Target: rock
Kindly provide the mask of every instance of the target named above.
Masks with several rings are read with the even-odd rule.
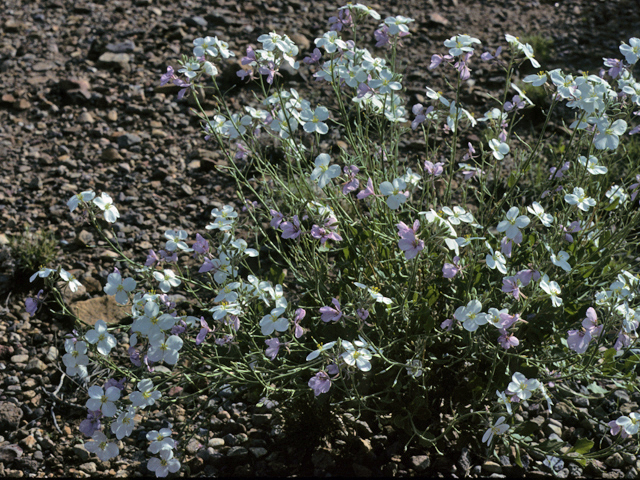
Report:
[[[300,52],[305,52],[310,50],[312,45],[310,40],[304,35],[300,33],[294,33],[290,35],[290,39],[299,47]]]
[[[605,459],[605,464],[613,468],[618,468],[622,467],[625,463],[623,458],[621,454],[617,452],[614,453],[614,454]]]
[[[225,440],[221,438],[210,438],[208,442],[208,447],[217,448],[225,445]]]
[[[22,355],[15,355],[11,357],[11,362],[15,364],[24,363],[28,362],[30,357],[28,356],[30,355],[24,355],[20,354]]]
[[[129,133],[124,134],[117,137],[117,143],[120,148],[128,148],[136,144],[141,143],[142,139],[137,135]]]
[[[355,463],[353,464],[353,468],[354,474],[358,477],[369,477],[369,478],[373,476],[373,471],[366,467],[362,465]]]
[[[0,402],[0,431],[5,432],[11,432],[17,430],[20,424],[23,414],[22,410],[16,405],[12,403],[2,401],[4,402]]]
[[[115,53],[122,53],[133,52],[136,47],[135,43],[131,40],[124,40],[126,41],[115,44],[110,43],[106,45],[105,49],[110,52]]]
[[[103,160],[111,162],[121,161],[124,160],[124,156],[123,158],[118,151],[118,150],[112,147],[108,147],[102,151],[101,158]]]
[[[268,451],[265,448],[261,447],[253,447],[249,448],[249,450],[256,458],[260,458],[266,455],[267,455]]]
[[[8,463],[20,458],[23,454],[23,450],[17,445],[14,444],[4,445],[4,446],[0,447],[0,461]]]
[[[90,113],[86,112],[84,112],[79,116],[78,121],[81,123],[89,123],[91,124],[95,122],[94,118],[93,117]]]
[[[103,320],[108,324],[115,324],[128,317],[131,311],[131,307],[119,305],[113,296],[106,296],[96,297],[88,300],[75,302],[69,306],[73,313],[85,322],[92,326],[99,320]]]
[[[482,469],[490,473],[502,473],[502,466],[492,461],[485,461],[482,466]]]
[[[38,358],[33,358],[27,363],[26,370],[29,373],[43,373],[47,370],[47,366],[43,361]]]
[[[112,122],[114,122],[118,120],[118,112],[115,110],[110,110],[107,115],[107,119]]]
[[[410,457],[410,464],[418,473],[428,468],[431,464],[430,457],[426,455],[419,455]]]
[[[471,464],[469,448],[463,447],[459,458],[457,463],[460,468],[461,468],[463,472],[468,473],[471,468]]]
[[[116,70],[128,70],[129,68],[130,56],[126,53],[120,53],[106,52],[101,55],[98,59],[98,65],[108,68]]]
[[[243,447],[239,446],[234,446],[229,449],[227,453],[227,457],[232,458],[239,458],[246,457],[249,453],[247,449]]]
[[[76,236],[74,240],[74,241],[77,245],[84,246],[92,245],[94,242],[94,238],[93,234],[83,229]]]
[[[312,455],[311,459],[313,464],[316,469],[325,470],[331,468],[335,466],[335,460],[333,456],[329,450],[324,449],[320,449],[315,451]]]
[[[32,450],[33,448],[37,443],[36,439],[33,435],[29,435],[21,440],[20,440],[19,444],[23,449],[28,450]]]
[[[449,21],[441,15],[440,14],[435,12],[431,12],[429,15],[429,22],[444,26],[448,26],[449,25]]]
[[[31,104],[28,100],[24,99],[21,99],[13,103],[13,108],[17,110],[26,110],[30,108]]]
[[[203,446],[200,442],[200,441],[195,438],[191,438],[186,447],[187,452],[192,455],[195,455]]]
[[[194,194],[193,190],[190,186],[186,184],[182,184],[181,187],[182,191],[187,195],[190,196]]]
[[[78,468],[82,471],[87,473],[92,474],[97,472],[97,467],[96,463],[92,462],[86,462],[88,463],[81,464]]]

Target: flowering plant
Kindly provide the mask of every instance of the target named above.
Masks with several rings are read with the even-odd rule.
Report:
[[[554,396],[568,390],[569,379],[628,381],[632,367],[619,359],[636,358],[638,281],[625,256],[638,246],[632,235],[639,223],[635,164],[620,165],[618,150],[640,100],[631,91],[637,38],[619,48],[626,60],[615,73],[574,77],[558,69],[524,77],[520,85],[532,84],[552,94],[545,121],[535,141],[527,143],[517,133],[517,125],[534,106],[518,83],[518,67],[527,62],[539,69],[532,47],[506,34],[507,54],[479,56],[505,70],[505,94],[477,121],[462,92],[481,40],[457,34],[444,42],[445,53],[432,55],[430,69],[451,67],[456,80],[450,92],[425,91],[431,105],[407,108],[396,56],[413,20],[402,16],[386,18],[375,32],[376,46],[388,48],[384,59],[357,45],[357,25],[367,18],[382,19],[375,11],[359,4],[346,4],[331,21],[333,29],[316,39],[314,51],[303,60],[335,95],[316,106],[279,82],[280,67],[301,68],[298,48],[288,36],[273,32],[259,37],[262,49],[248,48],[237,77],[257,81],[263,95],[262,102],[233,114],[216,81],[219,63],[233,55],[226,42],[210,37],[196,39],[193,57],[182,59],[181,78],[170,68],[161,80],[182,86],[181,97],[202,85],[210,88],[220,107],[212,116],[200,107],[203,134],[225,153],[229,166],[221,167],[237,181],[239,198],[248,206],[242,215],[230,205],[212,211],[213,221],[202,233],[169,230],[163,256],[151,251],[144,265],[124,257],[133,278],[113,271],[104,290],[121,304],[131,303],[132,324],[125,328],[129,367],[115,366],[109,356],[116,343],[104,322],[65,341],[67,374],[87,376],[92,362],[106,364],[132,385],[113,385],[115,379],[89,388],[88,412],[92,450],[105,460],[119,453],[105,435],[129,436],[136,413],[163,403],[170,385],[188,377],[191,383],[183,398],[214,394],[224,384],[240,385],[249,395],[284,400],[305,396],[327,396],[334,407],[391,414],[395,425],[436,450],[457,434],[491,446],[497,436],[519,448],[557,455],[561,445],[531,442],[531,424],[515,420],[523,405],[539,402],[551,411]],[[556,165],[543,155],[547,128],[561,103],[572,113],[571,134]],[[180,468],[171,429],[152,434],[150,469],[161,477]],[[111,224],[120,216],[108,193],[83,192],[69,201],[70,209],[83,208],[99,230],[98,215]],[[404,137],[420,134],[424,140],[424,153],[403,156],[401,148]],[[637,415],[620,416],[610,427],[630,436],[637,433]],[[195,315],[182,314],[170,293],[185,292],[196,302]],[[487,138],[461,151],[461,140],[468,129],[477,129]],[[71,289],[74,281],[62,270],[43,269],[36,275],[64,280]],[[253,249],[239,237],[242,225],[255,231],[259,249]],[[264,144],[273,143],[285,160],[275,164],[265,152]],[[330,151],[324,139],[331,132],[341,145]],[[253,270],[249,258],[257,257],[270,266]],[[582,446],[572,451],[584,456],[590,449]],[[536,174],[548,168],[549,177]]]

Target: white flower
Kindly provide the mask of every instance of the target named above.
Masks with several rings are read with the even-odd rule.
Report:
[[[512,382],[508,386],[508,390],[517,396],[522,400],[526,400],[532,396],[532,392],[536,390],[539,386],[539,381],[534,379],[528,380],[522,373],[517,372],[512,375]]]
[[[139,391],[132,392],[129,396],[129,399],[132,403],[134,407],[143,409],[147,406],[151,406],[162,396],[161,392],[154,390],[154,386],[151,379],[144,379],[139,381],[137,385]]]
[[[115,434],[117,439],[120,440],[125,437],[130,436],[135,426],[134,416],[136,415],[136,410],[130,406],[127,411],[120,414],[117,420],[111,424],[111,431]]]
[[[187,245],[184,241],[188,235],[185,230],[173,231],[175,230],[167,230],[165,233],[165,237],[168,240],[165,245],[165,249],[169,252],[173,252],[178,248],[181,250],[189,252],[189,251],[193,251]]]
[[[72,292],[76,292],[77,290],[81,285],[81,284],[75,277],[75,276],[63,269],[61,269],[60,273],[60,277],[65,281],[67,282],[69,288]]]
[[[231,246],[234,247],[239,255],[245,255],[251,257],[257,257],[259,254],[257,250],[251,248],[247,248],[248,246],[247,242],[242,239],[238,239],[231,242]],[[230,256],[235,256],[235,254],[232,255],[232,252],[228,252]]]
[[[85,366],[89,365],[89,358],[86,354],[87,350],[87,344],[83,341],[79,341],[75,342],[71,339],[67,339],[65,342],[65,349],[67,353],[61,358],[66,368],[66,374],[70,376],[78,375],[82,377],[86,376],[87,371]]]
[[[561,268],[567,272],[570,272],[572,269],[570,265],[567,261],[570,257],[570,254],[565,251],[560,250],[556,256],[551,250],[551,260],[553,264]]]
[[[623,134],[627,128],[627,123],[621,119],[615,120],[612,124],[608,118],[601,118],[594,122],[597,128],[598,132],[594,140],[594,146],[599,150],[607,149],[614,150],[616,149],[619,143],[619,136]]]
[[[506,219],[500,222],[497,227],[497,232],[506,232],[506,238],[513,239],[518,235],[520,228],[524,228],[530,223],[530,219],[524,215],[518,216],[519,212],[519,208],[514,206],[510,208],[506,215]]]
[[[616,423],[623,428],[628,435],[634,435],[639,431],[640,414],[633,412],[626,416],[622,416],[617,419]]]
[[[494,425],[489,428],[484,434],[482,438],[482,442],[490,446],[492,440],[494,435],[501,435],[505,433],[509,430],[509,425],[502,423],[505,421],[505,417],[501,416]]]
[[[389,35],[395,35],[401,33],[408,33],[409,29],[408,24],[415,21],[413,19],[399,15],[395,17],[387,17],[384,23],[379,26],[388,25]]]
[[[481,312],[482,308],[482,304],[476,299],[469,301],[466,307],[459,307],[454,314],[454,318],[463,323],[463,327],[470,332],[476,331],[478,327],[487,323],[488,321],[487,314]]]
[[[449,48],[449,54],[455,57],[463,54],[466,52],[473,52],[474,50],[470,45],[477,44],[481,44],[480,40],[476,38],[465,35],[458,35],[453,37],[452,37],[444,42],[445,47]]]
[[[147,433],[146,437],[148,441],[152,442],[149,447],[148,451],[153,454],[157,454],[159,451],[167,449],[170,450],[175,448],[175,443],[173,439],[169,438],[172,432],[169,428],[163,428],[158,431],[153,430]]]
[[[164,273],[157,272],[153,272],[154,278],[160,282],[159,287],[163,293],[167,293],[172,287],[176,287],[181,284],[181,280],[177,278],[172,270],[168,269],[164,269]]]
[[[512,414],[511,402],[510,397],[509,397],[503,392],[496,390],[496,393],[499,399],[498,398],[498,403],[500,404],[504,404],[507,410],[510,415]]]
[[[86,406],[89,410],[94,411],[101,410],[105,417],[113,417],[117,410],[115,403],[120,397],[120,389],[116,387],[109,387],[106,392],[100,386],[93,386],[88,389],[89,399],[86,403]]]
[[[499,272],[506,275],[507,271],[506,266],[506,259],[503,254],[499,251],[494,251],[487,241],[485,244],[491,253],[486,255],[486,262],[487,266],[491,269],[495,269],[497,268]]]
[[[508,309],[503,309],[499,310],[495,308],[489,308],[487,316],[488,323],[499,329],[503,328],[501,315],[504,314],[508,315]]]
[[[47,278],[51,273],[55,271],[55,270],[48,268],[44,268],[34,273],[30,278],[30,282],[32,282],[38,277],[43,278]]]
[[[95,193],[92,191],[86,191],[79,194],[77,194],[70,198],[68,202],[67,201],[67,205],[70,209],[70,212],[73,212],[78,206],[80,202],[89,202],[95,197]]]
[[[318,186],[323,189],[332,179],[338,177],[341,173],[341,168],[337,165],[333,165],[329,166],[330,158],[329,154],[321,154],[316,157],[315,162],[316,167],[313,171],[310,177],[311,180],[317,180]]]
[[[365,5],[359,3],[353,4],[350,2],[338,9],[339,10],[349,9],[350,11],[357,10],[363,12],[364,15],[369,15],[375,20],[380,20],[380,15],[376,11]]]
[[[338,47],[343,50],[347,50],[347,44],[343,40],[338,37],[338,33],[335,31],[329,31],[324,34],[322,38],[316,38],[314,42],[318,48],[323,48],[329,53],[335,53]]]
[[[160,458],[153,457],[148,461],[147,468],[150,470],[155,472],[156,477],[160,478],[165,477],[170,473],[174,473],[180,470],[180,463],[177,459],[173,458],[173,451],[169,449],[163,449],[159,451]]]
[[[368,83],[371,88],[378,89],[379,94],[387,94],[392,92],[390,91],[397,91],[402,89],[401,83],[393,80],[393,73],[387,69],[385,69],[379,72],[379,78],[371,80]]]
[[[104,288],[104,292],[108,295],[115,295],[116,302],[124,306],[129,301],[128,293],[134,290],[136,286],[136,282],[133,278],[129,277],[123,281],[121,276],[118,272],[110,273],[107,278],[108,281]]]
[[[215,303],[224,302],[232,303],[236,301],[239,295],[234,290],[238,289],[242,284],[239,282],[233,282],[226,285],[220,290],[218,294],[214,300]]]
[[[84,445],[85,449],[90,452],[96,454],[101,461],[107,461],[118,456],[119,452],[119,449],[115,443],[109,442],[105,434],[101,431],[96,431],[93,436],[91,441],[86,442]]]
[[[541,73],[528,75],[523,78],[523,82],[526,83],[530,83],[534,86],[537,87],[541,86],[545,84],[547,80],[547,75],[543,72],[539,72]]]
[[[212,37],[207,36],[203,38],[198,38],[193,41],[193,45],[196,47],[193,50],[193,55],[196,57],[202,57],[206,55],[213,57],[217,57],[219,51],[215,48],[217,37]]]
[[[354,285],[362,289],[366,289],[370,295],[372,299],[379,303],[384,303],[382,304],[389,305],[394,302],[389,298],[385,297],[376,289],[367,287],[366,285],[356,282],[354,282]]]
[[[414,378],[419,378],[423,373],[423,365],[421,360],[417,359],[407,359],[407,365],[406,369],[408,374],[409,375]]]
[[[640,39],[635,37],[631,37],[629,41],[629,45],[623,43],[619,48],[620,52],[625,56],[625,60],[631,65],[634,65],[640,57]]]
[[[333,341],[326,344],[322,344],[322,343],[317,344],[318,349],[313,351],[306,357],[306,361],[310,361],[315,359],[316,358],[324,351],[331,349],[336,343],[337,342]]]
[[[107,194],[103,192],[100,197],[93,199],[93,203],[97,206],[104,211],[104,218],[107,222],[112,223],[116,222],[120,215],[118,211],[112,202],[113,202],[112,198]]]
[[[462,208],[458,206],[454,206],[453,209],[446,206],[442,208],[442,212],[448,215],[449,217],[447,220],[453,225],[459,225],[461,221],[464,222],[469,223],[473,222],[473,215],[469,212],[467,212]]]
[[[546,227],[551,227],[553,222],[554,218],[551,214],[545,213],[544,208],[537,202],[533,202],[531,206],[527,207],[528,212],[530,213],[540,220],[541,223]]]
[[[325,122],[329,117],[329,112],[327,108],[320,106],[313,111],[307,110],[302,111],[299,118],[306,123],[303,125],[303,129],[308,133],[318,133],[323,135],[327,133],[329,129]]]
[[[609,189],[604,195],[608,198],[611,204],[617,200],[619,200],[617,207],[624,204],[628,201],[629,195],[625,191],[623,187],[616,185],[612,185]]]
[[[174,365],[177,363],[179,356],[179,351],[183,345],[183,341],[178,335],[171,335],[165,341],[165,336],[163,333],[159,333],[152,336],[149,340],[150,346],[148,352],[148,359],[154,362],[159,362],[163,361],[170,365]]]
[[[362,342],[357,340],[352,343],[351,342],[342,340],[340,345],[344,348],[345,352],[341,354],[341,358],[350,366],[356,365],[358,369],[365,372],[371,370],[371,365],[370,361],[372,357],[371,351],[363,347],[367,346]]]
[[[506,41],[508,42],[520,51],[530,60],[531,64],[534,68],[539,68],[540,64],[534,58],[534,54],[532,46],[529,44],[522,44],[518,39],[518,38],[508,34],[506,34],[505,37]]]
[[[282,307],[279,307],[272,310],[269,314],[264,316],[261,320],[259,324],[263,335],[271,335],[275,331],[283,332],[287,330],[289,325],[287,318],[278,318],[286,309]]]
[[[238,217],[238,213],[235,211],[233,206],[229,205],[225,205],[221,210],[217,208],[213,208],[211,212],[211,216],[217,219],[218,218],[229,219],[233,219]]]
[[[508,154],[510,150],[509,146],[505,142],[501,142],[497,139],[491,139],[489,142],[489,146],[493,152],[492,154],[497,160],[501,160]]]
[[[243,312],[237,303],[232,303],[228,301],[223,301],[218,305],[213,307],[209,310],[213,313],[214,320],[220,320],[224,318],[228,315],[239,315]],[[234,294],[237,299],[237,294],[234,292],[230,292],[229,295]]]
[[[551,297],[552,305],[555,307],[559,307],[563,302],[559,296],[561,293],[560,287],[557,282],[553,281],[549,281],[549,277],[545,274],[540,281],[540,287]]]
[[[395,178],[393,183],[386,181],[379,185],[379,189],[382,195],[388,196],[387,200],[387,204],[392,210],[396,210],[407,200],[407,196],[403,192],[406,188],[406,182],[400,178]]]
[[[564,200],[571,205],[576,205],[578,209],[587,212],[591,206],[592,207],[596,205],[596,201],[592,198],[587,196],[583,188],[578,187],[574,187],[572,194],[565,195]]]
[[[402,180],[413,187],[418,186],[419,183],[421,179],[421,176],[411,170],[411,168],[408,168],[406,174],[401,177]]]
[[[200,68],[200,64],[197,62],[189,62],[184,65],[184,67],[178,70],[179,73],[183,73],[187,77],[190,79],[194,78],[197,74],[197,72]]]
[[[95,324],[94,328],[86,333],[85,338],[90,344],[97,344],[97,351],[103,355],[109,355],[111,349],[117,345],[117,342],[114,336],[108,333],[106,323],[102,320],[98,320]]]
[[[586,167],[588,172],[592,175],[599,175],[606,174],[608,170],[606,166],[599,165],[598,158],[592,155],[588,159],[584,156],[580,156],[577,161],[582,165]]]

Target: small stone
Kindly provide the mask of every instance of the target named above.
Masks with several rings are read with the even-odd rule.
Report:
[[[26,110],[30,108],[31,104],[28,100],[24,99],[21,99],[13,103],[13,108],[17,110]]]
[[[246,448],[240,446],[236,446],[230,448],[227,453],[227,457],[232,458],[236,458],[243,457],[247,456],[249,452]]]
[[[54,346],[49,346],[49,347],[45,349],[45,360],[50,363],[52,363],[56,361],[58,357],[59,353],[58,349]]]
[[[434,23],[445,26],[449,25],[449,21],[441,15],[439,13],[433,12],[429,14],[429,20],[433,23]]]
[[[88,463],[81,464],[78,468],[82,471],[87,473],[92,474],[97,472],[97,467],[96,463],[92,462],[86,462]]]
[[[94,242],[94,238],[93,234],[85,230],[81,230],[76,236],[74,240],[75,243],[81,246],[85,246],[92,245]]]
[[[103,150],[101,155],[101,159],[107,161],[114,161],[112,162],[119,161],[124,160],[124,159],[120,154],[117,149],[116,149],[112,147],[109,147],[104,150]]]
[[[418,473],[428,468],[431,464],[430,457],[426,455],[419,455],[415,456],[412,456],[410,460],[410,464]]]
[[[629,452],[623,452],[622,455],[622,457],[626,464],[633,465],[636,463],[636,455],[633,454]]]
[[[490,473],[502,473],[502,466],[494,462],[490,461],[485,461],[482,466],[482,469]]]
[[[625,464],[624,460],[621,454],[617,452],[614,453],[614,454],[610,456],[605,460],[605,464],[613,468],[619,468]]]
[[[29,435],[21,440],[20,440],[19,444],[23,449],[28,450],[32,450],[33,448],[37,443],[36,439],[33,435]]]
[[[573,404],[577,407],[581,407],[584,408],[589,407],[589,399],[585,397],[577,397],[573,400]]]
[[[198,160],[193,160],[189,162],[187,166],[187,169],[191,170],[195,170],[200,169],[201,166],[201,162]]]
[[[214,448],[224,446],[225,444],[225,440],[221,438],[210,438],[208,442],[208,447]]]
[[[74,445],[73,450],[77,457],[82,461],[86,461],[88,460],[90,456],[89,452],[85,449],[84,444],[78,444]]]
[[[261,447],[251,447],[253,448],[249,448],[249,450],[256,458],[260,458],[266,455],[268,452],[265,448]]]
[[[626,402],[627,403],[631,401],[631,400],[627,391],[625,390],[616,390],[613,394],[614,397],[622,402]]]
[[[128,69],[130,60],[130,56],[126,53],[120,53],[106,52],[99,57],[98,61],[98,65],[117,70],[124,70]]]
[[[23,414],[22,410],[16,405],[12,403],[8,402],[0,402],[0,430],[7,433],[15,430],[19,427]]]
[[[8,463],[20,458],[23,454],[23,450],[17,445],[14,444],[4,445],[4,446],[0,447],[0,461]]]
[[[194,455],[203,447],[199,440],[195,439],[197,438],[192,438],[188,443],[186,447],[187,452],[191,454],[192,455]]]
[[[47,370],[47,366],[43,361],[38,358],[33,358],[27,363],[26,370],[29,373],[42,373],[46,371]]]
[[[89,123],[91,124],[95,122],[94,118],[93,117],[90,113],[86,112],[83,112],[79,117],[78,119],[80,123]]]
[[[118,112],[115,110],[110,110],[107,115],[107,119],[112,122],[114,122],[118,120]]]
[[[88,300],[80,301],[71,304],[70,308],[74,314],[85,322],[92,326],[99,320],[103,320],[108,324],[116,324],[130,315],[130,307],[119,305],[113,296],[100,296]]]
[[[22,363],[26,363],[29,359],[29,355],[15,355],[11,357],[11,362],[17,364]]]
[[[136,144],[141,143],[142,139],[137,135],[129,133],[124,134],[117,137],[117,143],[120,148],[128,148]]]
[[[181,187],[181,188],[185,194],[189,196],[193,195],[193,190],[190,186],[186,184],[182,184]]]

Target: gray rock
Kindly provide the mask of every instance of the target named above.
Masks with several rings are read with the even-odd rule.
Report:
[[[106,52],[99,57],[98,61],[98,65],[116,70],[129,70],[129,63],[131,59],[127,53],[120,53]]]
[[[186,447],[187,452],[191,454],[192,455],[196,454],[202,447],[202,445],[198,439],[194,438],[192,438],[188,443]]]
[[[184,19],[185,23],[190,26],[201,27],[207,27],[208,23],[208,21],[202,17],[200,16],[193,16],[195,17],[191,17]]]
[[[30,373],[42,373],[46,371],[47,367],[47,366],[43,361],[38,358],[33,358],[28,362],[26,367],[26,371]]]
[[[223,446],[226,444],[225,443],[224,439],[220,438],[210,438],[208,442],[208,447],[214,448]]]
[[[234,446],[236,447],[231,447],[227,453],[227,457],[231,458],[235,458],[246,457],[249,453],[247,449],[243,447],[239,446]]]
[[[14,444],[6,445],[0,447],[0,461],[8,463],[20,458],[23,454],[23,450],[19,446]]]
[[[132,40],[129,39],[119,43],[114,44],[110,43],[106,45],[105,49],[110,52],[115,53],[123,53],[132,52],[135,50],[136,46]]]
[[[418,473],[428,468],[431,464],[430,457],[426,455],[419,455],[410,457],[410,464]]]
[[[492,461],[485,461],[482,466],[482,469],[490,473],[502,473],[502,466]]]
[[[12,403],[6,402],[0,402],[0,431],[7,432],[11,432],[17,430],[20,424],[23,414],[22,410],[16,405]]]
[[[619,468],[625,464],[624,460],[621,454],[617,452],[605,459],[605,464],[613,468]]]
[[[117,139],[117,143],[120,148],[128,148],[136,144],[141,143],[142,139],[137,135],[129,133],[124,133],[126,134],[120,135]]]
[[[88,451],[85,449],[84,444],[78,444],[73,446],[73,451],[76,455],[82,461],[86,461],[88,460],[90,455]]]
[[[461,468],[464,473],[468,472],[471,468],[470,452],[468,448],[464,447],[463,447],[459,458],[457,463],[460,468]]]
[[[626,473],[624,478],[629,479],[636,479],[638,478],[638,474],[637,470],[633,467],[631,467]]]
[[[614,397],[622,402],[626,402],[627,403],[631,401],[629,394],[626,390],[616,390],[613,394]]]
[[[230,433],[229,433],[222,438],[224,442],[225,445],[228,445],[232,447],[238,445],[239,441],[238,443],[237,437]]]
[[[265,448],[261,447],[251,447],[253,448],[249,448],[249,450],[256,458],[260,458],[266,455],[268,452]]]

